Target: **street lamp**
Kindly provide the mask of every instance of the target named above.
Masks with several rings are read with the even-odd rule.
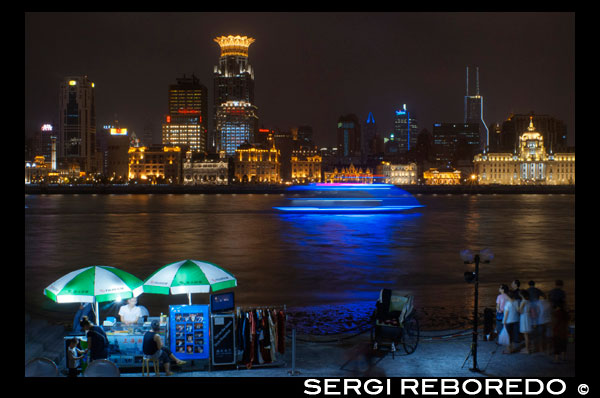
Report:
[[[469,369],[474,372],[480,372],[477,366],[477,353],[478,319],[478,294],[479,272],[479,262],[488,263],[494,258],[494,255],[490,249],[484,249],[476,253],[472,252],[471,250],[465,249],[460,252],[460,256],[465,264],[475,264],[475,272],[470,272],[468,271],[464,273],[465,280],[469,283],[474,282],[474,303],[473,330],[471,352],[470,352],[473,358],[473,367]]]

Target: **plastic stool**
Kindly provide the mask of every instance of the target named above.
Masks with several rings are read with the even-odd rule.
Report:
[[[159,377],[160,376],[158,359],[151,357],[153,356],[148,356],[144,355],[142,361],[142,374],[143,376],[147,376],[149,377],[150,370],[149,365],[149,361],[153,362],[155,372],[157,377]]]

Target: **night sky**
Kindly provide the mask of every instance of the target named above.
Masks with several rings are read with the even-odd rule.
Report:
[[[433,122],[463,122],[466,66],[479,66],[480,92],[484,99],[484,119],[487,124],[504,121],[512,112],[547,114],[564,121],[567,125],[569,145],[575,145],[575,14],[569,13],[362,13],[25,13],[25,128],[28,135],[45,123],[57,123],[59,85],[64,76],[86,75],[95,83],[97,127],[110,123],[117,117],[121,125],[140,134],[149,127],[159,141],[162,120],[167,112],[167,90],[176,78],[194,73],[208,89],[209,118],[212,114],[213,88],[213,68],[218,62],[220,50],[213,38],[224,35],[250,36],[256,40],[249,48],[249,61],[255,71],[255,98],[261,127],[286,130],[299,125],[312,125],[316,144],[320,146],[334,146],[336,123],[341,115],[355,113],[364,123],[369,111],[373,113],[379,132],[386,135],[392,131],[394,111],[405,105],[418,120],[419,130],[426,127],[431,133]]]

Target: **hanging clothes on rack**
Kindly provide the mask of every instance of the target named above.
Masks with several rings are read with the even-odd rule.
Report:
[[[270,335],[268,321],[268,313],[264,310],[259,310],[260,316],[260,335],[259,340],[260,354],[264,363],[271,363],[272,361],[270,351]]]
[[[270,341],[270,345],[269,345],[272,361],[276,361],[276,350],[277,346],[276,329],[276,323],[273,318],[273,311],[269,310],[267,310],[267,314],[269,329]]]
[[[236,310],[236,321],[239,326],[237,337],[239,342],[238,349],[242,352],[240,363],[245,365],[248,370],[257,365],[268,364],[276,362],[278,354],[283,354],[285,350],[285,305],[282,310],[281,307],[268,307],[248,308],[238,307]]]

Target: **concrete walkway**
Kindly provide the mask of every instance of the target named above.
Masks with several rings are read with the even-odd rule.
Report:
[[[569,344],[566,362],[553,363],[553,357],[542,353],[526,354],[522,353],[502,354],[503,348],[494,342],[479,341],[478,346],[478,367],[482,372],[477,374],[469,370],[473,366],[472,357],[465,361],[470,351],[472,336],[468,334],[446,339],[434,339],[426,337],[453,333],[453,331],[437,331],[424,334],[415,352],[408,356],[400,346],[394,357],[383,349],[377,354],[373,354],[368,333],[337,342],[318,343],[305,341],[303,336],[298,336],[296,350],[295,374],[291,374],[292,368],[291,343],[289,339],[284,357],[285,366],[272,368],[232,369],[223,370],[213,367],[211,371],[186,370],[186,365],[169,377],[286,377],[295,376],[304,378],[311,377],[492,377],[564,377],[575,376],[574,344]],[[141,373],[130,373],[122,372],[121,377],[139,377]],[[160,376],[165,376],[163,371]]]
[[[503,348],[494,342],[478,341],[478,368],[483,372],[475,373],[469,370],[473,364],[472,357],[465,361],[470,351],[472,337],[469,331],[448,330],[444,331],[421,331],[421,339],[415,352],[408,356],[400,346],[393,358],[384,345],[379,352],[372,352],[369,333],[317,337],[304,335],[297,335],[295,363],[292,357],[292,339],[287,337],[285,354],[278,356],[277,361],[282,366],[272,367],[255,366],[251,370],[244,367],[212,367],[210,371],[189,363],[180,368],[174,366],[174,377],[380,377],[575,377],[575,343],[569,343],[566,362],[553,363],[553,357],[543,353],[525,354],[503,354]],[[32,319],[25,315],[25,362],[31,358],[41,356],[53,360],[62,372],[65,368],[63,337],[66,331],[63,326],[49,324],[45,321]],[[141,377],[140,369],[121,369],[121,377]],[[161,376],[166,376],[161,366]]]

